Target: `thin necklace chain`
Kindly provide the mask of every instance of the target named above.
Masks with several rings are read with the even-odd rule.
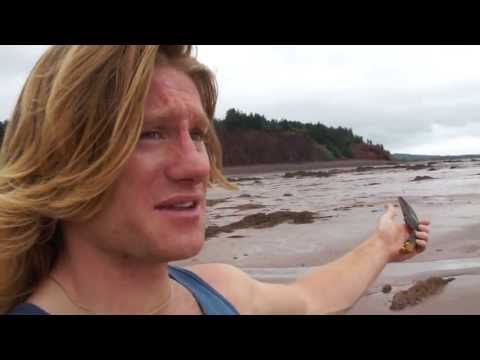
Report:
[[[73,300],[71,296],[68,293],[65,288],[57,279],[50,275],[48,277],[58,286],[67,298],[73,305],[82,310],[90,314],[94,315],[98,315],[97,313],[85,306]],[[173,287],[171,282],[169,280],[170,288],[169,295],[165,302],[160,305],[153,310],[143,315],[153,315],[164,309],[170,302],[172,298],[173,294]]]

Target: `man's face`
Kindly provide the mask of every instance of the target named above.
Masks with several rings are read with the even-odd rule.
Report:
[[[202,106],[199,94],[192,80],[184,73],[171,67],[156,67],[144,107],[145,113],[144,124],[141,137],[132,155],[114,186],[112,196],[106,207],[93,221],[95,232],[100,235],[97,244],[105,250],[114,251],[120,254],[133,256],[139,259],[149,259],[153,261],[171,261],[191,257],[199,252],[204,242],[205,200],[209,171],[209,161],[204,140],[209,123]]]

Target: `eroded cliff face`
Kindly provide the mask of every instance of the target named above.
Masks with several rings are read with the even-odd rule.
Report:
[[[289,131],[284,131],[270,132],[259,130],[227,130],[223,129],[218,131],[218,135],[223,149],[223,162],[224,166],[236,166],[262,164],[285,163],[294,163],[316,161],[336,160],[335,156],[323,145],[317,143],[307,134],[301,132]],[[362,144],[354,144],[352,147],[353,159],[386,160],[390,160],[390,154],[379,147],[374,145]]]
[[[376,145],[364,144],[353,144],[351,145],[353,157],[354,159],[371,160],[392,160],[389,152],[384,150],[381,146]]]

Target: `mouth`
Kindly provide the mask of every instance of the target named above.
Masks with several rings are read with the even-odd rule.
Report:
[[[202,204],[202,197],[187,196],[189,197],[180,196],[182,197],[177,197],[171,198],[155,206],[155,210],[158,214],[173,220],[177,219],[184,220],[197,220],[201,217],[203,209]]]
[[[170,204],[164,205],[160,205],[154,208],[157,210],[161,210],[182,211],[188,211],[194,209],[198,207],[199,203],[198,201],[189,201],[185,202],[181,202]]]

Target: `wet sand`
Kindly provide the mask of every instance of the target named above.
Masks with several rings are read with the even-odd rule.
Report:
[[[244,166],[237,166],[225,167],[223,171],[225,175],[235,175],[240,174],[247,175],[272,173],[282,171],[292,171],[331,168],[341,168],[355,166],[369,166],[388,165],[400,163],[401,162],[377,160],[334,160],[330,161],[309,162],[303,163],[291,163],[267,164]]]
[[[234,192],[212,187],[209,193],[208,226],[225,226],[259,213],[270,214],[276,212],[315,212],[313,223],[296,223],[286,220],[264,228],[249,227],[236,229],[228,233],[220,233],[208,238],[201,253],[192,259],[178,263],[183,265],[213,262],[229,263],[238,266],[260,280],[272,282],[289,282],[316,266],[335,259],[349,251],[369,236],[388,201],[397,204],[397,196],[403,196],[411,203],[419,216],[428,218],[433,222],[429,248],[424,253],[407,262],[399,264],[388,264],[380,276],[347,314],[437,314],[480,313],[480,253],[480,162],[466,160],[455,164],[438,161],[430,164],[419,162],[427,166],[398,167],[398,163],[349,162],[341,165],[331,162],[317,166],[302,164],[298,167],[265,168],[263,173],[257,168],[234,172],[239,190]],[[439,292],[425,299],[419,304],[394,312],[389,308],[394,294],[410,287],[418,280],[425,280],[432,276],[456,277]],[[331,177],[304,176],[284,178],[286,171],[318,170],[331,172]],[[392,291],[386,294],[381,291],[384,284],[392,285]],[[417,177],[426,176],[434,178],[420,181],[412,181]],[[397,219],[401,221],[401,210],[397,207]],[[241,180],[253,174],[255,178]]]

